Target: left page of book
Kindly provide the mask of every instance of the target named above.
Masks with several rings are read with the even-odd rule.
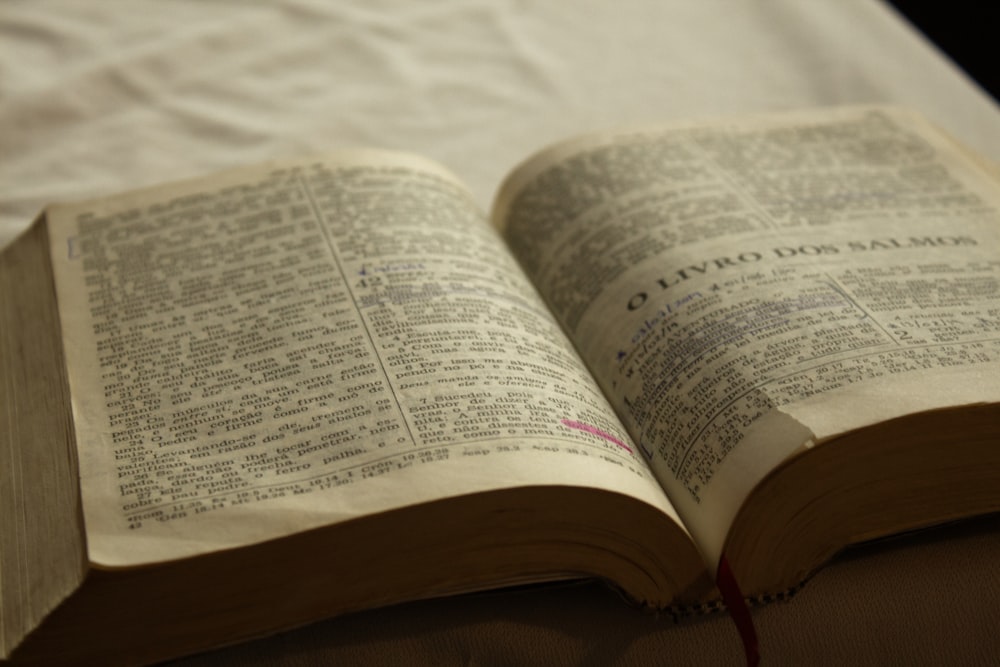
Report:
[[[446,170],[418,158],[374,151],[357,151],[323,159],[268,164],[194,181],[49,210],[50,232],[76,425],[89,558],[98,567],[124,567],[230,548],[421,502],[503,488],[534,485],[584,485],[629,494],[676,518],[676,514],[581,361],[466,191]]]

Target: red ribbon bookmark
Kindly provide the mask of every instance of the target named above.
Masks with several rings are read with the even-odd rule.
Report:
[[[720,558],[716,582],[722,595],[722,599],[729,611],[742,641],[748,667],[756,667],[760,662],[759,646],[756,632],[748,606],[729,565],[728,561],[724,555]]]

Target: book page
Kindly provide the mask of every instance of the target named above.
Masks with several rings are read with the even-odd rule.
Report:
[[[325,159],[285,162],[49,211],[49,221],[80,457],[82,495],[90,560],[101,567],[129,566],[229,548],[420,502],[518,485],[584,485],[627,493],[677,516],[577,354],[467,192],[442,168],[412,157],[366,150]]]
[[[663,484],[710,563],[717,563],[725,537],[742,501],[762,477],[790,455],[842,433],[913,412],[1000,399],[1000,200],[996,182],[939,133],[905,111],[865,108],[596,135],[550,149],[519,168],[500,192],[494,218],[515,254],[569,334]]]

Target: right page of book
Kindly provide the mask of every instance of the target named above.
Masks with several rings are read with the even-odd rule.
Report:
[[[594,135],[551,148],[525,163],[511,175],[499,194],[493,217],[517,257],[571,337],[711,563],[717,563],[731,522],[750,491],[769,471],[796,452],[853,429],[919,411],[1000,399],[1000,191],[988,168],[913,113],[884,108],[849,108]]]

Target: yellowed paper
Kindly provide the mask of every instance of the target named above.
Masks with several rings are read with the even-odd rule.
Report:
[[[889,109],[863,108],[596,135],[548,150],[516,171],[499,195],[494,221],[585,359],[709,560],[715,563],[739,506],[761,478],[792,453],[841,433],[912,412],[1000,399],[1000,197],[995,181],[937,132],[909,114]]]
[[[205,180],[51,210],[52,242],[80,449],[81,481],[91,561],[105,567],[129,566],[229,548],[420,502],[510,486],[575,484],[625,492],[676,516],[644,461],[565,337],[464,189],[442,169],[418,159],[376,152],[361,152],[323,160],[277,163]]]

